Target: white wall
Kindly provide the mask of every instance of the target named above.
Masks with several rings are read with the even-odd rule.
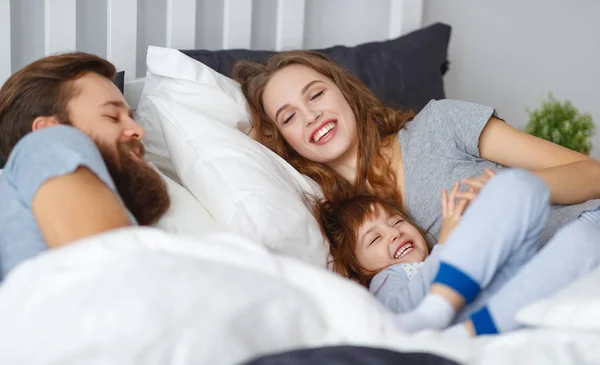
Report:
[[[552,91],[558,99],[570,99],[580,111],[591,113],[597,126],[592,156],[600,159],[600,92],[597,85],[600,80],[600,1],[592,0],[492,0],[484,1],[462,0],[426,0],[424,7],[424,24],[443,22],[453,26],[450,47],[450,70],[446,77],[446,92],[448,97],[476,102],[494,106],[502,117],[512,125],[521,128],[528,122],[526,107],[533,108],[540,106],[540,99]]]
[[[351,46],[364,42],[387,39],[388,32],[390,8],[390,0],[306,0],[304,46],[308,48],[323,48],[338,44]]]
[[[146,73],[146,62],[145,62],[148,45],[153,45],[163,47],[166,45],[166,19],[165,15],[167,11],[167,6],[165,0],[138,0],[137,17],[137,64],[136,68],[138,77],[144,77]]]
[[[275,20],[277,16],[277,0],[262,0],[253,2],[252,31],[251,45],[253,49],[274,49],[276,42],[276,22]]]
[[[196,44],[197,48],[201,48],[213,50],[220,49],[222,44],[223,30],[223,18],[221,17],[215,16],[215,14],[222,14],[224,6],[223,1],[205,0],[199,0],[197,4],[197,21]]]
[[[107,25],[107,17],[98,15],[107,13],[107,4],[105,1],[91,0],[77,0],[76,7],[77,16],[76,29],[77,33],[76,40],[76,46],[78,50],[95,54],[102,57],[106,57],[107,51],[107,31],[97,31],[100,29],[106,29]]]
[[[44,44],[44,0],[10,0],[11,24],[11,65],[13,72],[36,59],[44,56],[45,49]]]

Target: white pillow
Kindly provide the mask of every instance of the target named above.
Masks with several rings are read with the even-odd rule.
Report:
[[[173,49],[150,46],[147,53],[147,72],[144,85],[136,111],[135,120],[142,124],[146,132],[144,142],[147,159],[151,161],[163,172],[176,181],[180,182],[173,167],[160,124],[153,113],[149,97],[159,95],[163,100],[178,101],[194,109],[199,115],[212,117],[219,121],[246,131],[250,129],[250,125],[246,110],[246,102],[238,84],[233,80],[219,74],[211,69]]]
[[[320,191],[280,157],[236,128],[245,129],[249,126],[245,101],[237,83],[176,50],[150,46],[147,57],[148,71],[147,78],[153,81],[145,85],[140,103],[143,107],[138,114],[138,120],[147,130],[146,140],[151,141],[147,151],[153,148],[156,155],[160,154],[163,164],[155,163],[166,174],[175,175],[188,190],[206,207],[220,227],[247,237],[276,251],[322,267],[326,266],[328,250],[317,223],[303,199],[304,192],[320,196]]]
[[[168,210],[154,226],[162,230],[172,233],[181,234],[190,237],[199,238],[208,233],[220,231],[221,230],[211,215],[201,203],[197,201],[193,195],[188,190],[157,170],[157,171],[166,182],[171,202]]]
[[[583,330],[591,330],[600,331],[600,267],[587,275],[550,297],[536,302],[522,309],[517,315],[517,321],[531,326]]]

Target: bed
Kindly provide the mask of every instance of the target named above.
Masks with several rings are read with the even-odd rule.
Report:
[[[401,362],[407,364],[600,364],[600,269],[553,296],[527,307],[517,315],[530,328],[503,335],[468,339],[452,338],[432,330],[408,335],[395,330],[388,312],[364,288],[327,271],[327,246],[302,197],[303,192],[319,195],[319,188],[273,153],[247,136],[249,123],[242,94],[230,75],[232,63],[239,59],[260,60],[281,49],[306,48],[305,17],[317,13],[314,7],[331,12],[321,18],[336,16],[331,5],[309,0],[225,0],[215,10],[215,2],[188,0],[152,1],[167,10],[155,15],[164,26],[164,43],[145,47],[141,61],[146,73],[140,78],[138,42],[148,43],[148,28],[135,23],[142,6],[135,0],[108,0],[83,5],[86,11],[101,9],[106,14],[105,29],[104,44],[94,46],[121,70],[117,83],[146,131],[147,159],[166,179],[173,205],[156,226],[123,229],[92,237],[24,262],[9,275],[0,288],[0,357],[6,364],[243,364],[261,357],[287,351],[345,345],[358,364],[366,352],[353,352],[352,346],[390,350],[396,354],[415,354]],[[444,24],[422,25],[422,0],[391,0],[382,20],[387,25],[378,39],[336,42],[315,47],[347,67],[389,104],[409,106],[417,110],[431,98],[444,98],[443,76],[450,66],[447,53],[452,28]],[[81,18],[87,16],[76,0],[44,0],[44,54],[77,49]],[[198,47],[198,19],[220,18],[217,46],[212,49]],[[8,39],[0,38],[0,50],[11,55],[10,16],[14,2],[4,1],[0,4],[0,26]],[[264,13],[275,15],[271,32],[263,32],[253,41],[253,22]],[[0,60],[0,79],[8,76],[15,66]],[[349,26],[361,20],[359,13]]]

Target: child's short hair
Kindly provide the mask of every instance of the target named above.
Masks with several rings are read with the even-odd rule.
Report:
[[[404,211],[401,204],[395,200],[390,198],[378,197],[374,195],[356,195],[348,198],[320,201],[315,206],[315,215],[321,227],[323,233],[329,241],[332,267],[335,272],[356,281],[362,285],[368,287],[372,279],[378,272],[370,272],[362,268],[359,264],[355,254],[358,237],[358,229],[366,220],[377,217],[378,211],[374,207],[379,206],[392,215],[398,215],[418,229],[420,233],[424,235],[423,231],[416,225]]]

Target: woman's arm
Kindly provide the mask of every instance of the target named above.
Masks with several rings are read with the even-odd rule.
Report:
[[[600,162],[582,154],[523,132],[492,116],[482,131],[479,140],[479,152],[481,157],[505,166],[530,170],[543,179],[549,186],[551,193],[551,201],[556,204],[577,204],[592,199],[600,198]]]

